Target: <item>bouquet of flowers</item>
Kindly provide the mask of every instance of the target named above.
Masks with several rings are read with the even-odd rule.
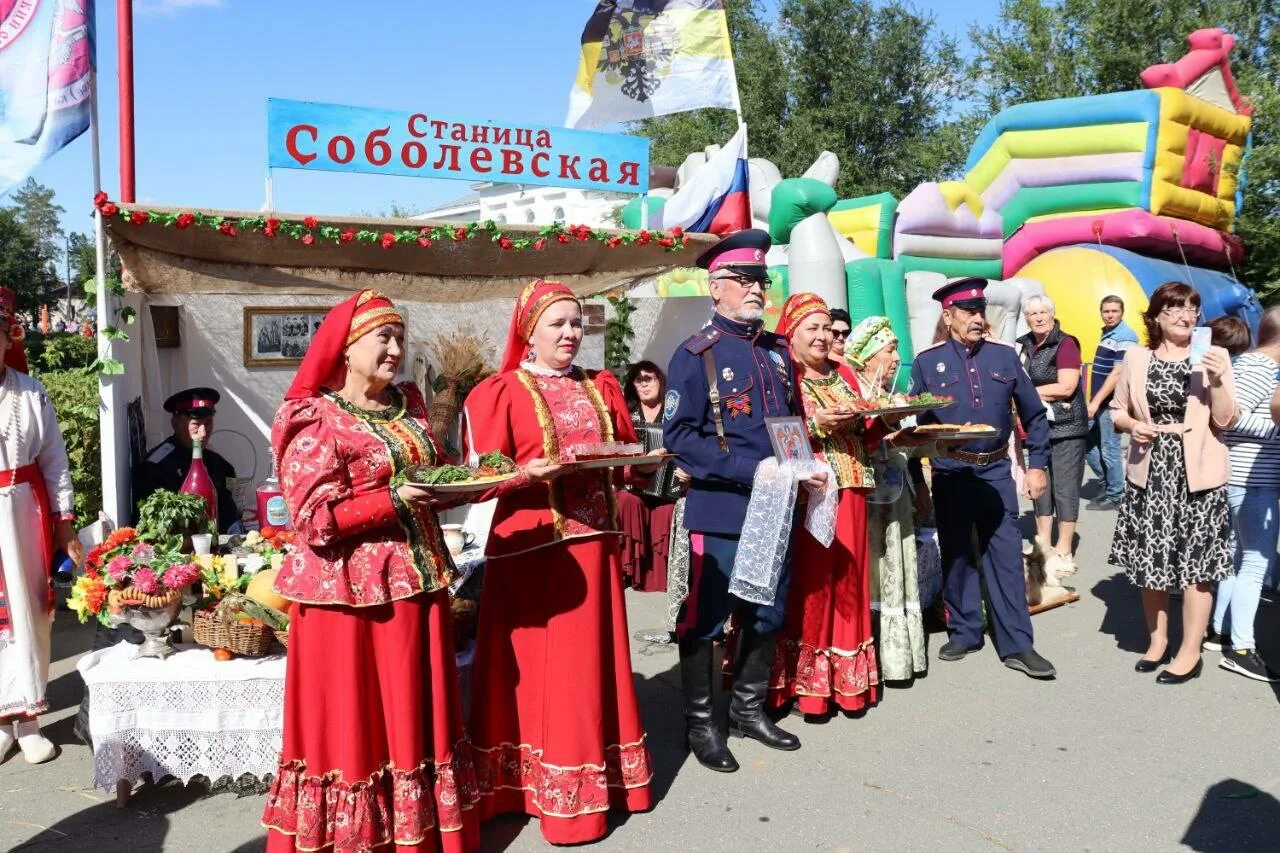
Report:
[[[161,607],[171,603],[181,595],[182,589],[200,578],[200,568],[185,555],[153,542],[133,528],[120,528],[86,555],[84,574],[75,581],[68,602],[69,608],[76,612],[82,624],[93,617],[105,626],[110,626],[110,615],[129,605]]]

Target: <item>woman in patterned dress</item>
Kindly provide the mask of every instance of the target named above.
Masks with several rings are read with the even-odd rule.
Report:
[[[877,655],[882,679],[895,681],[908,680],[927,671],[924,628],[920,599],[915,531],[916,497],[922,491],[927,502],[927,485],[913,482],[911,454],[885,440],[870,454],[876,489],[868,498],[867,520],[869,539],[870,584],[872,608],[878,618]],[[886,316],[865,317],[851,333],[846,346],[846,358],[854,367],[862,397],[882,396],[891,392],[900,364],[898,340]]]
[[[792,573],[785,625],[778,646],[768,703],[777,709],[793,699],[805,715],[823,716],[836,708],[850,712],[861,711],[878,701],[880,686],[873,636],[868,567],[866,493],[875,486],[868,453],[884,430],[877,422],[843,409],[862,396],[852,370],[831,360],[830,314],[825,301],[813,294],[794,294],[784,305],[777,331],[789,340],[801,391],[812,450],[833,469],[839,493],[835,538],[827,549],[802,526],[795,533]]]
[[[292,601],[283,747],[263,815],[268,851],[305,850],[366,851],[382,845],[463,853],[478,846],[477,787],[463,731],[447,585],[456,575],[434,511],[440,504],[431,491],[395,483],[408,466],[437,463],[440,456],[421,393],[413,383],[392,384],[403,353],[404,321],[388,299],[366,289],[332,309],[320,327],[274,420],[273,440],[284,496],[298,537],[276,580],[276,591]]]
[[[1199,676],[1202,668],[1201,649],[1212,607],[1212,584],[1232,574],[1234,553],[1227,491],[1228,454],[1219,434],[1233,424],[1236,412],[1231,365],[1225,349],[1211,346],[1198,365],[1189,363],[1191,333],[1200,316],[1200,296],[1190,285],[1169,281],[1156,289],[1143,315],[1149,346],[1131,348],[1124,357],[1123,374],[1111,405],[1116,430],[1130,434],[1125,493],[1116,523],[1109,562],[1125,569],[1132,582],[1141,589],[1143,608],[1150,639],[1146,654],[1134,665],[1137,672],[1150,673],[1169,660],[1168,615],[1170,592],[1181,589],[1183,634],[1179,651],[1156,681],[1175,685]]]
[[[482,798],[482,818],[515,812],[540,818],[542,837],[554,844],[579,844],[605,835],[607,810],[642,811],[651,808],[651,764],[633,682],[621,570],[613,468],[577,471],[556,462],[572,445],[637,440],[618,380],[608,371],[586,371],[572,365],[582,340],[581,306],[564,284],[538,280],[525,287],[515,307],[501,371],[478,385],[465,401],[466,443],[472,457],[497,450],[527,466],[534,480],[499,497],[489,538],[474,668],[471,731]]]

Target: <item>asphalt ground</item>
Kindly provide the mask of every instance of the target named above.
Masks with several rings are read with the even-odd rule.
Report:
[[[683,752],[676,649],[632,640],[636,681],[655,765],[655,807],[650,813],[615,817],[608,836],[593,846],[603,851],[947,850],[1210,851],[1280,850],[1280,752],[1276,743],[1280,687],[1248,680],[1217,668],[1218,655],[1206,653],[1204,676],[1182,686],[1161,686],[1132,668],[1145,646],[1138,594],[1106,561],[1115,513],[1081,511],[1077,602],[1033,617],[1038,649],[1058,666],[1058,679],[1039,683],[1002,666],[992,647],[955,664],[935,660],[944,635],[930,636],[931,671],[909,686],[890,686],[879,705],[859,717],[838,716],[816,725],[791,716],[782,724],[802,737],[803,749],[790,753],[771,751],[754,742],[732,741],[743,769],[728,776],[703,769]],[[63,611],[58,616],[46,731],[62,751],[49,765],[29,766],[17,754],[0,766],[0,850],[187,851],[261,850],[261,795],[210,794],[200,785],[142,785],[124,811],[116,808],[113,793],[93,788],[91,752],[76,741],[70,728],[83,687],[73,664],[90,646],[92,633]],[[485,851],[546,849],[535,820],[508,816],[484,826]],[[663,595],[627,593],[633,638],[662,625]],[[1263,654],[1280,663],[1280,607],[1261,609],[1257,633]]]

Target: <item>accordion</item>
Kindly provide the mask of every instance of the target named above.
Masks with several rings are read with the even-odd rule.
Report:
[[[674,501],[681,497],[681,487],[675,476],[676,468],[673,460],[667,460],[653,475],[649,485],[642,489],[637,489],[638,493],[667,500]],[[646,453],[663,448],[663,433],[661,425],[638,425],[636,429]]]

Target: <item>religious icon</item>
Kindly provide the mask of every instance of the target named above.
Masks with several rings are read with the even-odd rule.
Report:
[[[802,419],[794,416],[786,417],[765,418],[765,425],[768,430],[775,456],[780,463],[813,461],[814,457],[808,440],[808,436]]]

